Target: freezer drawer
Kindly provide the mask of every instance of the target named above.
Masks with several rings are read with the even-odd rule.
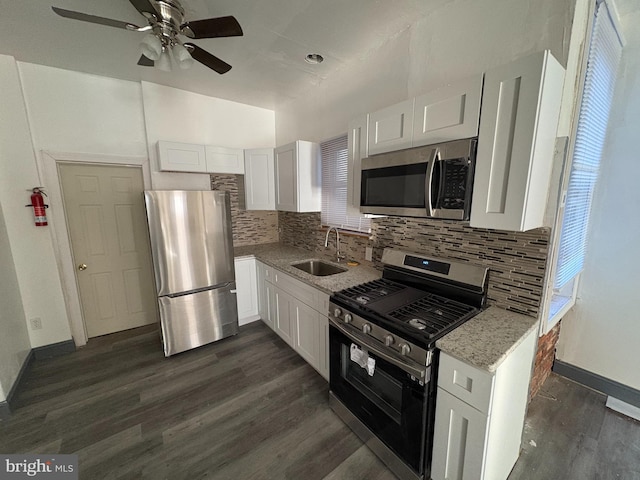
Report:
[[[235,281],[223,287],[176,297],[159,297],[161,324],[165,356],[170,356],[238,333],[238,321],[235,288]]]

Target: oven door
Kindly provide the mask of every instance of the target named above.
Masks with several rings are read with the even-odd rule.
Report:
[[[390,358],[361,334],[348,326],[336,325],[332,323],[330,327],[330,386],[333,393],[358,419],[419,476],[424,473],[426,452],[429,378],[429,367],[421,367],[414,363],[410,368],[400,368],[398,360],[393,356],[389,362],[385,357]],[[351,351],[352,345],[361,350],[366,350],[369,356],[375,360],[375,368],[372,376],[357,363],[351,360]],[[416,377],[416,368],[424,368],[423,385]]]

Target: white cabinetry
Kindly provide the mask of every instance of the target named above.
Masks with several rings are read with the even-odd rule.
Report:
[[[414,99],[410,99],[369,114],[368,154],[372,155],[412,147]]]
[[[276,210],[275,197],[274,153],[274,149],[253,149],[244,151],[245,190],[246,210]]]
[[[257,281],[258,313],[260,317],[272,330],[275,329],[274,319],[275,317],[275,297],[274,286],[270,283],[271,275],[273,275],[272,269],[261,262],[256,261]]]
[[[328,355],[328,320],[327,316],[329,296],[325,293],[290,276],[258,262],[258,299],[260,316],[275,332],[325,378],[329,378]]]
[[[298,141],[275,149],[275,185],[276,209],[281,211],[302,212],[312,212],[321,210],[321,173],[319,145],[315,143],[304,141]]]
[[[369,114],[367,146],[369,155],[477,136],[482,94],[483,75],[481,74],[445,86],[416,97]]]
[[[259,319],[258,312],[258,297],[256,271],[256,261],[254,257],[244,258],[235,259],[236,292],[239,325],[243,325]]]
[[[528,397],[528,389],[537,336],[534,330],[502,361],[494,373],[479,369],[441,352],[438,375],[432,468],[431,474],[432,480],[506,480],[518,457],[519,453]]]
[[[206,166],[206,171],[210,173],[235,174],[245,174],[244,159],[244,153],[242,149],[229,148],[216,146],[205,146]]]
[[[160,170],[165,171],[204,173],[244,174],[244,154],[242,149],[234,149],[230,148],[177,142],[158,141],[158,154]]]
[[[205,149],[204,145],[162,141],[158,141],[157,145],[158,149],[159,166],[161,171],[187,172],[206,173],[206,166]]]
[[[549,51],[544,51],[486,72],[484,85],[470,225],[474,227],[519,231],[523,231],[543,226],[544,217],[554,154],[554,149],[564,76],[564,69]]]
[[[354,216],[359,216],[360,199],[361,189],[361,160],[368,156],[367,140],[369,115],[363,115],[349,122],[348,135],[348,169],[347,173],[348,177],[347,198],[347,214]]]
[[[478,136],[478,128],[482,93],[483,75],[478,75],[432,91],[415,98],[412,143],[413,147]]]

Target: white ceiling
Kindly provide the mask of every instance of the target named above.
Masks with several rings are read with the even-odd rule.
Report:
[[[230,72],[220,75],[197,63],[188,71],[175,70],[169,73],[135,65],[140,55],[139,43],[144,34],[62,18],[52,12],[50,5],[145,26],[145,20],[127,0],[0,0],[0,53],[14,56],[17,60],[133,81],[144,80],[271,109],[280,104],[299,97],[347,63],[367,58],[368,54],[449,0],[182,0],[187,21],[233,14],[244,29],[244,37],[197,40],[192,41],[233,66]],[[321,53],[326,60],[320,65],[308,65],[303,58],[309,53]]]

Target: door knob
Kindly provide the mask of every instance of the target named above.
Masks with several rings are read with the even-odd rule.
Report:
[[[78,270],[81,271],[85,270],[87,267],[87,265],[83,263],[78,265]]]

